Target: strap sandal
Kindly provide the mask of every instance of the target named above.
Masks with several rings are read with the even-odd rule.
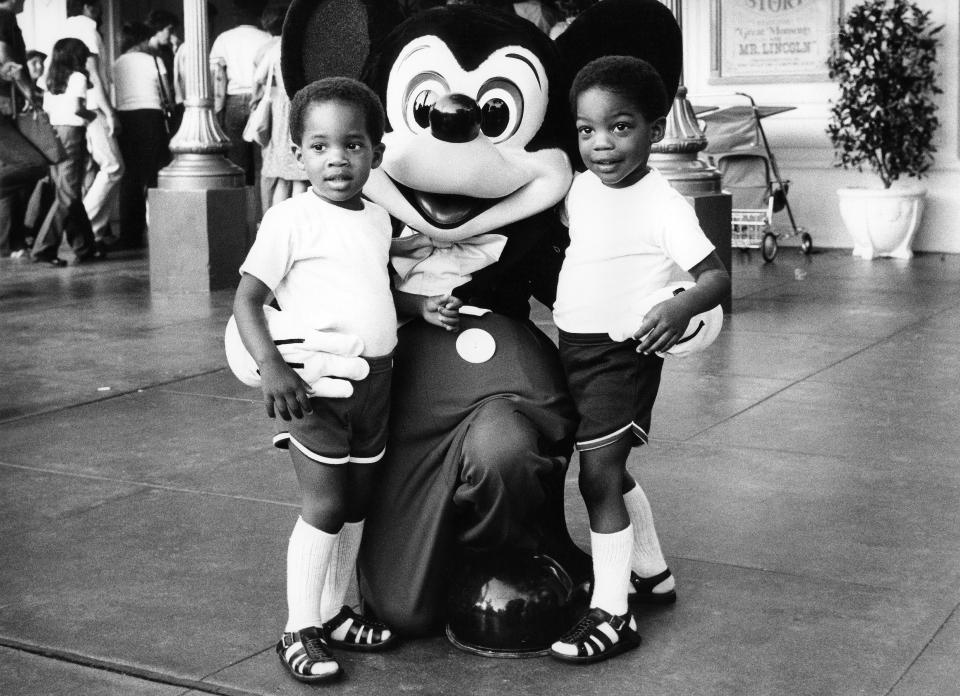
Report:
[[[600,608],[595,607],[590,609],[578,623],[550,647],[550,657],[566,662],[586,664],[601,661],[637,647],[642,640],[637,632],[635,619],[629,612],[621,616],[613,615]]]
[[[655,593],[653,589],[672,575],[668,567],[663,572],[648,578],[641,577],[634,572],[630,573],[630,583],[633,589],[628,595],[628,602],[633,603],[651,605],[668,605],[676,602],[677,596],[675,589],[671,589],[667,592]]]
[[[384,623],[359,615],[348,606],[344,605],[336,616],[323,624],[322,629],[330,644],[347,650],[364,651],[376,651],[388,649],[396,643],[396,635]]]
[[[335,680],[342,676],[341,667],[329,649],[319,627],[307,627],[298,632],[285,632],[276,647],[277,654],[291,676],[298,681],[312,684]]]

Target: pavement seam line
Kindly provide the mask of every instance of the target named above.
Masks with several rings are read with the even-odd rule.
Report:
[[[57,648],[29,643],[0,635],[0,646],[19,651],[59,661],[101,671],[106,671],[166,685],[190,689],[204,693],[220,696],[259,696],[257,693],[209,683],[184,677],[180,677],[155,670],[100,659]]]
[[[930,646],[942,632],[946,626],[957,613],[960,608],[960,604],[954,606],[954,607],[934,633],[918,652],[896,680],[886,692],[884,696],[890,696],[907,675],[917,663]]]

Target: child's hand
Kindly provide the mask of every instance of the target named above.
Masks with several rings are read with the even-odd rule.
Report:
[[[288,365],[280,358],[268,360],[260,366],[261,386],[263,392],[267,413],[270,418],[275,418],[277,414],[284,420],[291,421],[291,417],[299,419],[312,412],[309,400],[311,390],[308,384]]]
[[[675,297],[655,305],[646,314],[640,326],[633,336],[640,342],[636,349],[638,353],[646,354],[664,352],[676,344],[678,340],[682,338],[692,316],[686,309],[683,302]]]
[[[464,304],[461,300],[451,295],[439,295],[430,297],[423,297],[421,305],[421,316],[429,323],[441,327],[448,331],[457,331],[459,327],[459,308]]]

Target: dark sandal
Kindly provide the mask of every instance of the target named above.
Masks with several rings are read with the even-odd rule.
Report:
[[[276,648],[279,658],[293,678],[303,683],[316,683],[335,680],[342,676],[342,671],[338,662],[329,650],[320,628],[310,627],[297,632],[284,633]],[[312,672],[316,666],[320,666],[325,670],[318,673]]]
[[[550,647],[550,656],[562,661],[583,664],[601,661],[637,647],[642,640],[636,630],[634,617],[629,613],[619,616],[613,615],[602,609],[594,607],[590,609],[572,629]],[[606,624],[618,638],[615,642],[603,628]]]
[[[667,592],[659,593],[654,593],[652,589],[671,576],[671,572],[668,568],[662,572],[649,578],[641,577],[632,571],[630,575],[630,582],[635,592],[628,594],[628,602],[649,605],[667,605],[675,603],[677,599],[676,590],[672,589]]]
[[[344,605],[336,616],[323,624],[322,629],[327,640],[330,644],[347,650],[364,651],[376,651],[388,649],[396,642],[396,635],[383,623],[367,618],[356,613],[348,606]],[[333,637],[335,632],[342,632],[341,628],[346,628],[346,633],[337,638]]]

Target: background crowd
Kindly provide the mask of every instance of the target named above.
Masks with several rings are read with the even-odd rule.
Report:
[[[100,26],[103,11],[102,0],[67,0],[67,21],[49,56],[25,44],[15,16],[23,11],[24,0],[0,0],[0,117],[14,120],[17,114],[31,109],[45,113],[62,147],[59,160],[36,180],[0,189],[0,256],[17,256],[55,267],[67,265],[57,254],[65,237],[78,263],[102,260],[114,251],[146,248],[149,219],[146,190],[157,185],[157,174],[170,160],[169,141],[179,126],[185,94],[181,22],[174,13],[154,8],[140,21],[126,22],[122,28],[119,57],[109,65]],[[261,211],[307,188],[307,178],[291,154],[287,121],[289,104],[279,67],[281,30],[288,3],[265,0],[232,0],[229,28],[211,38],[210,53],[216,117],[229,142],[228,158],[244,170],[245,183],[258,189]],[[572,18],[596,0],[410,0],[399,2],[402,17],[439,4],[469,3],[496,6],[526,18],[552,37],[559,35]],[[263,99],[267,128],[259,137],[243,136],[250,118]],[[209,15],[211,27],[218,9],[210,2]]]

